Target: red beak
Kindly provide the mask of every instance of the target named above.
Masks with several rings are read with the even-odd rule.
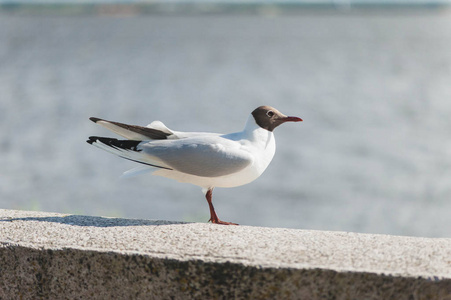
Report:
[[[284,118],[282,118],[283,123],[284,122],[297,122],[304,121],[301,118],[292,116],[288,116]]]

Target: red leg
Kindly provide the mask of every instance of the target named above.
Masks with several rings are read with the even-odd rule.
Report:
[[[219,219],[216,214],[212,203],[212,193],[213,189],[211,188],[210,190],[209,188],[206,194],[206,198],[209,206],[210,212],[210,221],[215,224],[228,225],[238,225],[238,224],[230,222],[226,222],[219,220]]]

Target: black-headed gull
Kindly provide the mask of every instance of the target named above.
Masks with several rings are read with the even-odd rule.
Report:
[[[216,214],[212,202],[212,192],[215,187],[236,187],[252,182],[262,174],[271,161],[275,153],[276,146],[273,131],[276,127],[286,122],[300,122],[302,118],[287,116],[270,106],[260,106],[254,110],[248,118],[243,131],[229,134],[225,134],[198,132],[182,132],[171,130],[159,121],[155,121],[145,127],[114,122],[96,118],[89,118],[94,122],[126,138],[128,140],[120,140],[112,138],[91,136],[87,142],[97,147],[126,159],[143,164],[156,175],[174,179],[181,182],[190,183],[201,187],[206,197],[210,211],[210,221],[217,224],[238,225],[234,223],[221,221]],[[127,175],[141,172],[143,168],[139,170],[134,169],[125,173]]]

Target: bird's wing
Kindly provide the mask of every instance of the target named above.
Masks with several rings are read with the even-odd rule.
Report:
[[[253,162],[253,156],[247,151],[243,150],[238,142],[229,140],[218,136],[204,136],[200,137],[194,137],[175,140],[152,141],[144,144],[140,144],[139,148],[141,148],[143,156],[147,156],[150,160],[155,159],[155,161],[163,162],[165,166],[183,173],[205,177],[216,177],[228,175],[239,171],[245,168]]]
[[[162,131],[163,132],[168,133],[167,139],[180,139],[193,137],[206,136],[218,136],[223,135],[219,133],[201,132],[189,132],[177,131],[170,129],[160,121],[153,121],[153,122],[146,126],[149,128]]]
[[[123,123],[115,122],[93,117],[91,117],[90,120],[108,129],[125,138],[132,140],[150,140],[173,139],[181,139],[190,137],[201,136],[219,136],[222,135],[217,133],[195,132],[189,132],[175,131],[170,129],[160,121],[155,121],[146,126],[131,125]]]
[[[158,123],[154,122],[150,124],[146,127],[121,123],[97,118],[91,116],[90,120],[114,132],[119,135],[131,140],[157,140],[166,139],[173,134],[164,124],[158,121]],[[159,125],[154,128],[149,126],[155,123]]]

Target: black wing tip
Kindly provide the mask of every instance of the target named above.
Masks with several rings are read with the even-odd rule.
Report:
[[[97,121],[102,121],[102,119],[95,117],[90,117],[89,119],[95,123],[99,122]]]
[[[92,144],[96,142],[100,142],[108,145],[112,145],[110,144],[112,143],[120,141],[117,139],[104,137],[96,136],[90,136],[86,142],[90,144]]]
[[[100,138],[95,136],[90,136],[86,142],[92,145],[92,144],[98,140]]]
[[[129,140],[120,140],[112,138],[101,137],[97,136],[90,136],[86,142],[92,145],[92,144],[98,141],[113,148],[118,148],[135,151],[140,152],[141,150],[136,148],[139,143],[141,143],[141,141]],[[118,155],[121,157],[125,159],[146,165],[153,167],[162,169],[173,170],[173,169],[166,167],[156,165],[126,157],[124,156]]]
[[[137,151],[141,151],[142,150],[136,148],[142,141],[138,140],[120,140],[113,138],[94,136],[90,136],[87,141],[87,143],[91,144],[91,145],[96,142],[99,142],[113,148],[117,148],[127,150]]]

